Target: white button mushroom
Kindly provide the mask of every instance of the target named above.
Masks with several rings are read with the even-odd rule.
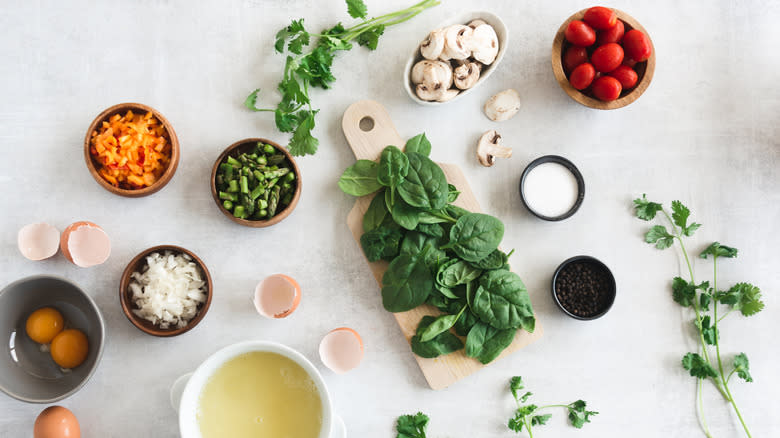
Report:
[[[475,19],[468,23],[468,26],[474,29],[479,26],[487,24],[484,20],[480,19]]]
[[[437,102],[446,102],[452,99],[458,95],[460,91],[457,89],[452,88],[454,89],[449,89],[444,91],[441,95],[441,96],[436,99]]]
[[[510,158],[512,155],[512,149],[500,145],[501,136],[495,130],[491,130],[484,133],[479,140],[477,150],[477,157],[479,161],[483,166],[488,167],[492,166],[495,162],[495,158]]]
[[[444,30],[440,29],[431,32],[425,40],[421,43],[420,50],[423,57],[429,60],[436,60],[441,55],[445,45]]]
[[[423,82],[423,77],[424,69],[430,65],[434,65],[434,61],[427,60],[423,60],[416,63],[412,69],[411,74],[411,79],[413,84],[418,84]]]
[[[453,80],[452,73],[452,68],[447,62],[440,61],[421,60],[413,68],[411,74],[412,83],[417,84],[425,84],[432,88],[439,83],[446,88],[450,88]]]
[[[479,80],[481,68],[481,64],[474,62],[469,62],[461,65],[454,70],[454,85],[461,90],[465,90],[474,86],[477,82]]]
[[[445,46],[440,59],[444,60],[455,59],[459,60],[468,58],[471,54],[471,50],[466,47],[466,41],[470,39],[474,30],[467,26],[463,25],[453,25],[445,28]]]
[[[489,65],[494,62],[497,56],[499,48],[498,38],[493,27],[487,24],[481,24],[474,29],[468,38],[466,46],[472,52],[472,56],[478,61],[486,65]]]
[[[520,107],[520,97],[517,91],[513,89],[507,89],[489,98],[484,107],[484,112],[489,119],[495,121],[504,121],[509,119],[516,115]]]

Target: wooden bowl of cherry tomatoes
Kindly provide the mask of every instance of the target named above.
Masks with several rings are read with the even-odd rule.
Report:
[[[575,101],[590,108],[607,110],[621,108],[633,102],[641,96],[648,87],[653,77],[656,59],[655,50],[647,32],[637,20],[622,11],[598,6],[576,12],[561,25],[554,40],[552,50],[552,68],[559,85]]]

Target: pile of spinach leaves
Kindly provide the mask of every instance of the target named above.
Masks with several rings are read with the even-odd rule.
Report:
[[[369,261],[387,260],[390,264],[382,280],[382,298],[385,309],[391,312],[404,312],[428,303],[443,312],[439,317],[423,316],[411,341],[413,353],[426,358],[433,358],[465,348],[466,355],[488,364],[511,344],[518,329],[534,332],[535,318],[527,290],[520,277],[510,271],[507,254],[498,249],[504,233],[504,224],[494,216],[470,212],[452,204],[460,193],[453,185],[448,184],[441,168],[429,158],[432,146],[423,133],[406,142],[405,152],[392,145],[383,150],[379,161],[359,160],[342,174],[338,185],[345,193],[355,196],[375,195],[364,216],[361,246]]]

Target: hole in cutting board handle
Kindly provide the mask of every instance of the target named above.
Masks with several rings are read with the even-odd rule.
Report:
[[[359,126],[362,131],[367,132],[371,131],[374,127],[375,123],[373,118],[369,116],[364,116],[359,122]]]

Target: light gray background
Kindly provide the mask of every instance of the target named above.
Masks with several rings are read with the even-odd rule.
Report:
[[[506,388],[510,375],[522,374],[539,403],[586,399],[600,414],[580,432],[569,427],[560,411],[537,436],[700,437],[694,409],[695,382],[678,366],[682,355],[696,346],[686,332],[690,316],[670,299],[669,280],[682,271],[674,251],[660,252],[641,242],[646,224],[634,218],[630,199],[644,192],[667,203],[678,197],[690,206],[695,220],[704,224],[689,246],[695,254],[713,239],[740,248],[740,258],[721,263],[722,285],[748,279],[763,288],[768,310],[754,318],[730,317],[722,327],[724,353],[748,352],[756,383],[731,385],[755,437],[768,437],[780,430],[776,339],[778,332],[780,186],[780,96],[778,92],[780,3],[772,1],[612,2],[607,5],[628,11],[650,31],[658,56],[655,79],[643,97],[627,108],[603,113],[574,104],[557,85],[550,68],[550,46],[556,29],[572,13],[591,4],[583,1],[536,2],[496,1],[483,3],[508,23],[511,42],[503,62],[485,85],[453,105],[431,108],[414,105],[402,91],[401,68],[417,42],[441,20],[476,7],[474,2],[450,1],[386,32],[376,53],[359,48],[337,56],[333,90],[312,92],[315,106],[322,109],[315,132],[322,143],[317,156],[300,159],[305,190],[296,211],[284,222],[270,229],[249,229],[231,223],[217,210],[209,192],[209,171],[220,150],[239,139],[258,135],[285,142],[268,116],[247,112],[241,105],[249,91],[263,86],[266,105],[276,104],[275,88],[285,58],[273,52],[273,34],[292,19],[303,17],[313,31],[348,18],[342,1],[204,1],[4,2],[0,16],[0,178],[2,182],[0,276],[1,284],[41,272],[72,278],[96,299],[108,323],[105,355],[94,377],[80,392],[60,403],[76,413],[85,437],[176,437],[177,419],[168,402],[168,385],[219,348],[244,339],[271,339],[300,350],[321,369],[352,437],[391,437],[396,416],[421,410],[431,415],[431,437],[510,437],[505,425],[514,404]],[[461,165],[484,209],[506,222],[505,248],[516,248],[511,264],[525,281],[546,334],[539,342],[440,392],[429,390],[393,317],[382,309],[377,286],[344,221],[355,200],[337,190],[337,176],[355,161],[339,127],[348,104],[368,97],[385,104],[403,138],[425,131],[434,145],[433,159]],[[82,143],[88,123],[104,108],[123,101],[143,102],[160,110],[174,125],[181,143],[182,158],[176,176],[163,191],[144,199],[128,199],[110,194],[95,183],[83,163]],[[125,264],[142,249],[164,243],[183,245],[202,256],[214,276],[215,296],[209,315],[195,330],[174,339],[154,339],[131,326],[121,312],[116,289]],[[576,215],[561,223],[543,223],[524,210],[516,193],[520,172],[531,159],[550,153],[565,155],[579,165],[588,186],[584,205]],[[594,322],[577,322],[563,315],[551,301],[549,281],[560,261],[577,254],[595,255],[613,268],[620,291],[610,314]],[[25,224],[45,220],[61,229],[82,218],[102,225],[112,239],[113,253],[105,265],[89,269],[75,268],[60,255],[43,262],[28,262],[16,250],[16,231]],[[277,271],[295,276],[304,288],[301,307],[285,321],[268,321],[255,314],[249,295],[258,280]],[[367,354],[360,368],[340,377],[323,367],[315,351],[326,331],[346,324],[362,333]],[[44,406],[25,404],[0,394],[0,436],[29,437],[35,417]],[[489,95],[509,87],[519,90],[524,106],[514,119],[497,125],[483,117],[480,108]],[[487,129],[498,129],[515,155],[489,169],[479,166],[474,156],[476,140]],[[735,416],[707,384],[706,409],[715,437],[742,436]],[[380,14],[407,6],[412,0],[369,1],[369,13]],[[696,260],[698,278],[710,276],[710,264]]]

